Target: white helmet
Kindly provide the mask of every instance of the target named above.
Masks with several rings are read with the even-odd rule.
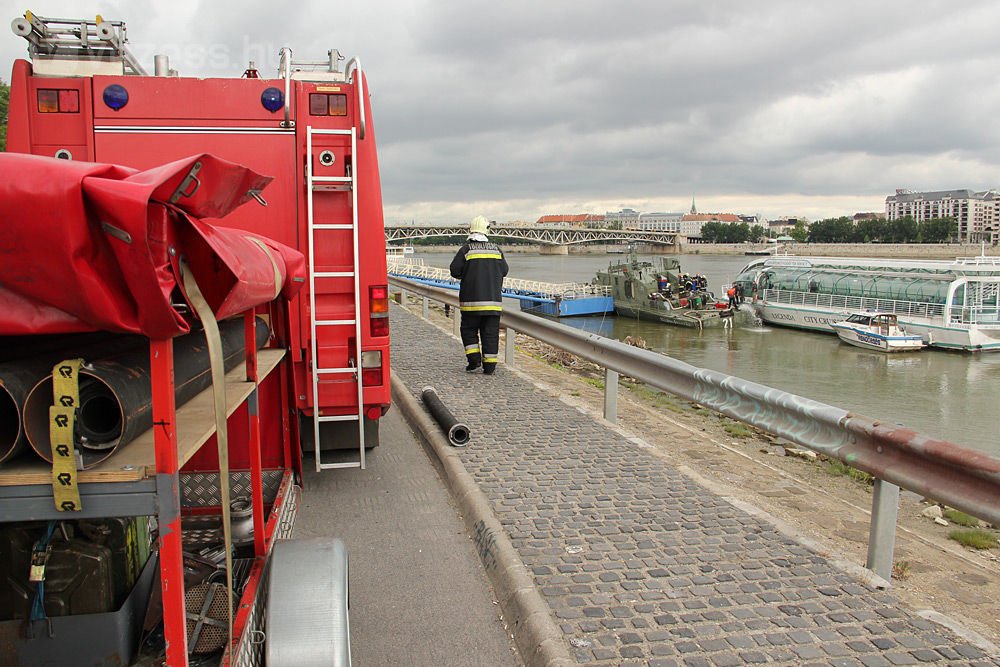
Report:
[[[488,221],[483,215],[478,215],[470,222],[470,233],[477,233],[486,234],[488,231]]]

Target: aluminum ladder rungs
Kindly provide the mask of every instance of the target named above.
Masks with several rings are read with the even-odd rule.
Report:
[[[321,423],[326,422],[340,422],[359,421],[359,415],[355,414],[350,414],[346,415],[340,415],[320,416],[316,419]]]
[[[316,326],[335,326],[354,325],[357,321],[352,319],[353,320],[316,320],[315,323]]]
[[[318,360],[317,331],[319,327],[352,326],[356,331],[354,351],[357,359],[361,359],[361,298],[359,262],[359,232],[357,178],[356,164],[349,176],[318,176],[314,173],[311,158],[306,165],[306,184],[308,188],[307,215],[309,235],[309,261],[310,312],[314,318],[318,318],[319,312],[316,305],[317,283],[322,279],[348,278],[353,280],[353,319],[313,319],[311,329],[312,359]],[[365,440],[363,394],[361,370],[354,367],[344,368],[312,368],[311,375],[314,401],[313,424],[315,444],[316,470],[348,468],[365,469]],[[320,425],[324,422],[353,422],[357,424],[359,445],[358,459],[350,462],[324,463],[321,456]],[[352,232],[353,266],[351,271],[316,271],[315,250],[320,232],[347,231]],[[348,376],[355,384],[358,405],[356,414],[321,416],[318,396],[320,385],[338,381],[330,376]],[[317,222],[314,218],[314,195],[320,191],[348,193],[352,212],[350,223]],[[307,156],[313,154],[313,135],[340,135],[350,137],[351,154],[357,155],[356,129],[323,129],[307,126],[306,137]]]
[[[351,135],[353,130],[318,128],[310,127],[309,130],[312,134],[317,135]]]
[[[362,468],[362,464],[359,460],[354,462],[330,463],[320,463],[318,467],[322,470],[333,469],[358,468]]]

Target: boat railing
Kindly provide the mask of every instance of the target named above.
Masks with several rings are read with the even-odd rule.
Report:
[[[553,283],[506,277],[503,283],[504,293],[516,293],[534,295],[552,299],[558,298],[567,300],[592,296],[608,296],[611,292],[610,286],[591,283]],[[387,268],[389,274],[404,277],[418,278],[439,283],[458,283],[456,279],[452,278],[448,269],[424,265],[422,258],[388,257]]]
[[[795,290],[767,289],[762,293],[766,302],[821,307],[842,311],[846,314],[850,312],[872,310],[894,313],[899,316],[935,319],[943,319],[945,306],[941,304],[869,297],[853,296],[806,292]]]
[[[1000,523],[1000,459],[947,441],[931,438],[902,426],[879,420],[716,371],[697,367],[650,350],[643,349],[556,322],[511,310],[502,312],[501,325],[505,330],[505,363],[514,367],[516,334],[523,334],[605,368],[604,418],[617,421],[617,392],[621,374],[777,435],[803,447],[871,474],[875,478],[867,560],[867,565],[888,587],[891,576],[900,487],[921,494],[994,524]],[[423,317],[428,317],[430,300],[458,306],[455,292],[391,276],[388,281],[400,292],[399,301],[407,303],[411,294],[423,299]],[[811,299],[830,295],[810,294]]]
[[[965,257],[960,257],[956,258],[955,263],[965,265],[989,266],[1000,267],[1000,256],[981,256]]]

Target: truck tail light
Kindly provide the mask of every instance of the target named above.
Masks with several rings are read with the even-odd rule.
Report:
[[[386,317],[377,317],[373,316],[371,320],[371,336],[379,336],[383,337],[389,335],[389,319]]]
[[[383,385],[382,357],[382,353],[379,349],[373,351],[362,351],[361,371],[362,379],[362,385],[366,386]]]
[[[377,285],[369,287],[370,301],[370,310],[373,314],[378,313],[388,313],[388,289],[386,285]]]
[[[74,89],[39,89],[37,93],[38,113],[79,113],[80,109],[79,102],[79,91]]]
[[[369,311],[371,316],[370,325],[370,332],[371,336],[389,336],[389,325],[388,314],[389,308],[388,289],[387,285],[375,285],[369,287]]]

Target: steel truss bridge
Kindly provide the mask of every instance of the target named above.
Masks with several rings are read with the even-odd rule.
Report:
[[[550,226],[517,226],[493,225],[490,229],[489,236],[524,240],[532,243],[555,246],[564,246],[576,244],[594,244],[598,243],[611,244],[628,243],[666,245],[673,245],[677,243],[677,234],[673,232],[571,228],[554,228]],[[387,242],[400,241],[434,237],[460,236],[464,238],[468,233],[468,226],[458,226],[404,225],[404,226],[385,226],[385,238]]]

